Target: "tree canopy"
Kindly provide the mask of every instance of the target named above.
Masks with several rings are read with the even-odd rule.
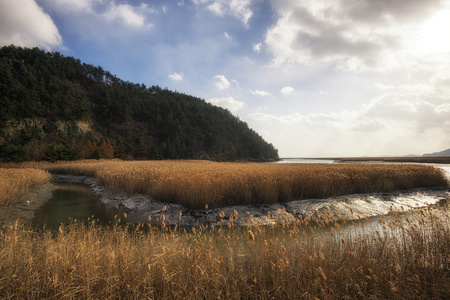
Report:
[[[225,109],[214,106],[202,99],[156,86],[148,87],[144,85],[121,80],[101,67],[83,63],[78,59],[64,56],[57,52],[46,52],[37,48],[30,49],[12,46],[0,47],[0,160],[6,161],[41,160],[71,160],[85,158],[108,158],[112,156],[125,159],[208,159],[222,161],[249,160],[254,161],[278,160],[278,151],[268,143],[245,123]]]

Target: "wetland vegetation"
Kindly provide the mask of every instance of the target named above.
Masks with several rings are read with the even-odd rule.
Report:
[[[359,193],[388,192],[418,188],[429,188],[446,187],[448,183],[441,169],[430,166],[407,164],[286,164],[260,163],[232,163],[190,160],[152,161],[87,160],[85,161],[50,163],[25,163],[11,166],[31,167],[46,170],[50,172],[95,177],[97,181],[112,190],[123,190],[130,194],[140,193],[146,194],[159,201],[177,203],[191,209],[204,209],[207,204],[211,208],[233,205],[264,204],[285,202],[291,200],[322,198]]]
[[[314,219],[306,219],[281,226],[257,226],[246,228],[199,228],[187,231],[178,228],[156,227],[137,225],[101,227],[92,222],[87,225],[76,223],[61,227],[55,232],[39,232],[17,227],[0,235],[0,297],[7,299],[40,299],[44,298],[67,299],[213,299],[223,298],[236,299],[362,299],[366,298],[389,299],[447,299],[450,295],[450,252],[449,208],[424,208],[417,219],[402,218],[396,213],[387,221],[380,222],[378,230],[364,232],[365,219],[359,220],[357,231],[339,231],[346,221],[337,221],[334,215],[324,215]],[[328,226],[326,233],[317,234],[324,226]]]
[[[445,299],[450,296],[450,209],[447,204],[419,210],[413,218],[400,212],[392,212],[391,217],[381,220],[376,229],[366,227],[368,221],[363,218],[354,224],[355,230],[342,230],[349,220],[339,215],[327,213],[319,216],[293,220],[282,225],[256,226],[236,228],[229,221],[225,227],[199,227],[188,230],[177,227],[153,226],[146,224],[125,224],[117,219],[115,226],[103,227],[92,220],[87,224],[75,221],[68,225],[62,225],[55,231],[37,231],[27,226],[13,225],[11,230],[0,233],[0,298],[30,299],[52,298],[59,299],[97,298],[158,299],[215,298],[246,299],[341,299],[372,298]],[[219,202],[204,202],[203,192],[213,199],[217,189],[255,197],[268,193],[279,198],[277,192],[294,197],[316,195],[323,196],[332,191],[340,193],[368,188],[401,189],[446,186],[445,178],[441,171],[431,166],[409,165],[328,165],[227,163],[195,161],[159,161],[135,162],[113,161],[82,161],[78,162],[6,164],[1,165],[2,179],[11,178],[0,186],[0,193],[7,196],[1,205],[9,206],[30,187],[49,181],[51,171],[92,176],[110,188],[149,193],[153,197],[166,194],[179,186],[181,198],[201,198],[203,202],[193,202],[192,206],[223,205]],[[296,186],[304,195],[288,191]]]

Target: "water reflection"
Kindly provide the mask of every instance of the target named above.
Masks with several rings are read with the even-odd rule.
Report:
[[[86,222],[89,218],[97,220],[101,224],[107,224],[114,219],[116,215],[120,216],[123,214],[113,207],[108,207],[101,203],[98,196],[92,193],[87,185],[71,183],[54,183],[57,189],[53,191],[53,196],[48,202],[43,205],[35,212],[34,217],[31,221],[32,226],[39,228],[45,227],[51,229],[57,229],[60,224],[66,224],[70,223],[71,219],[79,221]]]

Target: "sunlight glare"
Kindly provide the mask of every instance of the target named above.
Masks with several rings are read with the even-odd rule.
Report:
[[[450,27],[450,10],[447,9],[436,14],[429,19],[424,24],[421,29],[418,33],[419,37],[417,43],[417,50],[425,54],[441,53],[450,52],[450,39],[448,39],[448,30]]]

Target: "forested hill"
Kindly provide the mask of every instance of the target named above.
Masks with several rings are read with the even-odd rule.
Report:
[[[124,81],[99,67],[83,63],[78,59],[63,56],[59,53],[48,53],[36,48],[31,49],[12,46],[7,46],[0,49],[0,161],[51,160],[73,160],[87,158],[160,159],[206,159],[224,161],[246,160],[253,161],[266,161],[279,159],[277,150],[265,141],[243,121],[233,115],[227,110],[214,106],[198,98],[155,86],[148,87],[144,85]]]

